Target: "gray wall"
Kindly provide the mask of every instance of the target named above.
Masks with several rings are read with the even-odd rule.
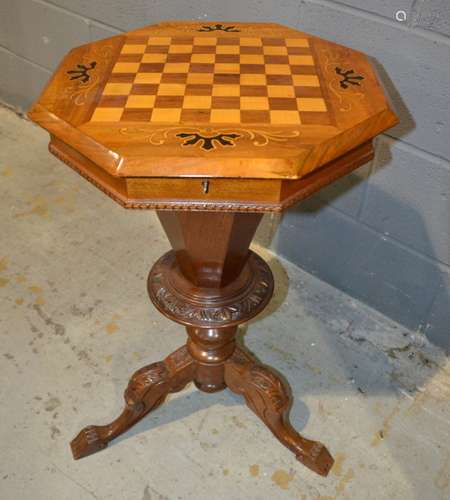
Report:
[[[449,123],[450,81],[449,68],[450,2],[446,0],[259,0],[206,1],[202,0],[0,0],[0,99],[18,109],[26,109],[35,98],[61,57],[74,46],[164,19],[190,19],[276,21],[370,53],[402,123],[377,140],[376,157],[373,162],[294,208],[284,215],[271,243],[276,251],[326,281],[373,306],[406,326],[424,332],[434,343],[450,347],[450,142]],[[403,21],[395,20],[396,11],[405,11],[399,14]]]
[[[412,329],[422,331],[434,342],[449,349],[450,343],[450,153],[450,2],[446,0],[348,0],[340,2],[309,1],[299,2],[299,25],[304,30],[359,49],[371,55],[402,123],[377,140],[376,156],[373,162],[302,203],[284,216],[273,243],[276,250],[308,271],[370,305]],[[395,14],[399,9],[406,12],[406,22],[395,21]]]

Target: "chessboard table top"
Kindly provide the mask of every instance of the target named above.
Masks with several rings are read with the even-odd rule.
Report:
[[[365,143],[397,122],[366,56],[359,52],[280,25],[253,23],[166,22],[73,49],[63,60],[39,99],[28,115],[53,135],[114,177],[241,177],[275,179],[298,179]]]

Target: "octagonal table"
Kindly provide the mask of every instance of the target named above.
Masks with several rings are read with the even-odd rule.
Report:
[[[165,359],[141,368],[132,377],[125,392],[125,409],[111,424],[84,428],[71,443],[74,458],[81,458],[101,449],[162,403],[170,392],[179,391],[192,380],[201,391],[212,392],[227,388],[240,395],[280,441],[294,453],[299,461],[318,473],[326,476],[334,461],[323,444],[302,437],[289,423],[290,396],[283,381],[235,341],[238,326],[258,314],[267,304],[273,292],[273,276],[266,262],[248,248],[263,214],[282,211],[373,158],[372,138],[397,122],[365,54],[283,26],[272,24],[236,23],[165,22],[73,49],[63,60],[28,116],[50,132],[50,151],[125,208],[155,209],[173,249],[156,261],[148,277],[148,291],[152,302],[165,316],[187,327],[188,342]]]

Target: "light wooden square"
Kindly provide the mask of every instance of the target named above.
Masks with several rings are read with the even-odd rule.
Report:
[[[166,62],[167,56],[167,54],[149,53],[145,53],[147,54],[144,54],[141,60],[142,63],[157,63]]]
[[[213,85],[212,96],[232,97],[236,96],[240,96],[240,85],[218,84]]]
[[[319,87],[320,83],[319,78],[315,75],[292,75],[293,83],[298,86]]]
[[[169,45],[171,44],[171,37],[160,37],[150,36],[148,40],[148,45],[158,46]]]
[[[291,74],[291,70],[289,65],[285,64],[266,64],[265,66],[265,70],[266,74],[275,75],[289,75]]]
[[[263,55],[251,54],[241,54],[240,57],[240,63],[243,64],[264,64],[264,57]]]
[[[134,83],[138,84],[143,83],[160,83],[161,79],[161,73],[139,73],[135,75]]]
[[[263,53],[266,55],[287,55],[287,48],[283,46],[264,46],[263,49]]]
[[[241,85],[266,85],[267,81],[266,79],[266,75],[262,74],[241,74],[240,77],[240,81]]]
[[[314,61],[312,56],[310,55],[290,55],[289,58],[289,63],[295,65],[314,65]]]
[[[151,122],[163,122],[178,123],[180,120],[182,110],[177,108],[154,108],[152,112],[151,118]]]
[[[146,45],[136,44],[126,44],[122,47],[121,54],[143,54],[145,51],[147,46]]]
[[[239,54],[240,52],[240,48],[239,46],[231,45],[218,45],[216,48],[216,53],[219,54]]]
[[[112,73],[136,73],[139,69],[140,63],[130,62],[117,62],[113,68]]]
[[[185,109],[209,109],[211,106],[211,96],[184,96],[183,107]]]
[[[210,123],[240,123],[240,110],[228,109],[212,109],[210,116]]]
[[[191,53],[192,51],[192,45],[171,45],[169,48],[169,53],[174,54]]]
[[[164,73],[188,73],[189,69],[190,63],[166,63],[164,67]]]
[[[126,108],[153,108],[155,101],[155,95],[129,95],[126,105]]]
[[[215,63],[214,70],[215,73],[236,74],[238,74],[240,70],[240,64],[238,63]]]
[[[215,54],[192,54],[191,58],[191,62],[194,63],[215,63]]]
[[[301,122],[300,116],[298,111],[278,110],[271,110],[270,113],[270,119],[272,124],[300,124]]]
[[[261,38],[253,37],[243,37],[241,38],[240,39],[240,45],[243,46],[252,46],[250,47],[257,46],[262,46],[262,42]]]
[[[207,45],[211,46],[212,45],[216,45],[217,43],[217,38],[215,37],[194,37],[194,45],[203,45],[201,46]]]
[[[242,110],[269,110],[270,106],[269,105],[269,101],[267,97],[240,97],[240,106]]]
[[[267,88],[268,93],[268,97],[295,97],[294,88],[290,85],[268,85]]]
[[[190,84],[212,84],[214,79],[214,77],[213,73],[191,73],[187,75],[187,83]]]
[[[309,45],[308,39],[304,38],[288,38],[285,40],[286,46],[291,47],[308,47]]]
[[[132,84],[124,83],[107,83],[103,91],[103,95],[128,95],[131,90],[132,86]]]
[[[302,111],[323,112],[327,111],[326,103],[325,103],[324,99],[320,98],[301,97],[297,99],[297,105],[299,110]]]
[[[157,90],[158,95],[165,96],[183,96],[185,92],[185,84],[169,83],[161,83],[158,88],[158,92]]]
[[[123,108],[96,108],[91,118],[90,122],[102,122],[119,121],[121,117],[123,112]]]

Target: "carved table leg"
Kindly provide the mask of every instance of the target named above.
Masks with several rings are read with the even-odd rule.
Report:
[[[105,448],[109,442],[126,431],[151,411],[161,405],[169,393],[176,392],[182,389],[193,380],[194,372],[194,362],[184,345],[161,362],[157,362],[144,367],[134,373],[124,394],[126,405],[121,415],[108,425],[86,427],[72,440],[71,447],[74,458],[78,459],[87,456]]]
[[[243,395],[249,408],[266,424],[279,441],[293,452],[298,460],[310,469],[323,476],[327,475],[334,461],[329,452],[322,443],[303,438],[292,426],[289,421],[288,413],[291,401],[289,396],[280,378],[267,368],[258,363],[252,356],[236,346],[234,354],[225,363],[225,382],[232,391],[238,394]]]
[[[163,255],[153,266],[149,274],[147,286],[151,301],[166,317],[185,326],[189,337],[187,344],[160,362],[146,366],[134,374],[125,393],[126,407],[118,418],[108,425],[85,427],[71,443],[74,458],[78,459],[105,448],[110,441],[124,432],[163,402],[168,394],[182,389],[191,380],[203,392],[215,392],[229,387],[233,392],[243,395],[249,407],[260,417],[282,444],[294,452],[299,461],[321,475],[327,475],[333,463],[332,457],[321,443],[303,438],[289,423],[288,414],[290,398],[280,379],[267,368],[262,366],[251,356],[236,346],[235,337],[239,325],[248,321],[264,309],[273,294],[273,276],[266,262],[248,248],[262,216],[258,214],[168,211],[157,213],[172,246],[172,250]]]

